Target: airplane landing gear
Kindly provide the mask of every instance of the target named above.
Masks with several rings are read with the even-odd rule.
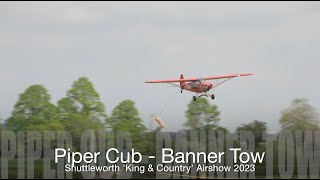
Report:
[[[198,94],[195,96],[193,96],[193,101],[196,101],[196,99],[202,97],[202,96],[211,97],[212,100],[215,99],[215,95],[213,94],[210,95],[209,93],[204,93],[200,95]]]
[[[216,97],[215,96],[214,94],[211,94],[211,98],[212,100]]]

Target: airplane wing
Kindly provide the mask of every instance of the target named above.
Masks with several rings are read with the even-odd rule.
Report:
[[[144,83],[165,83],[180,82],[185,82],[196,81],[200,79],[198,78],[188,78],[184,79],[177,79],[163,80],[155,80],[147,81]]]
[[[203,78],[187,78],[185,79],[177,79],[161,80],[155,80],[147,81],[144,83],[166,83],[181,82],[185,82],[196,81],[201,79]],[[204,78],[206,80],[220,79],[231,78],[243,76],[248,76],[253,74],[251,73],[248,73],[244,74],[234,74],[218,76],[209,76]]]
[[[251,73],[247,73],[245,74],[232,74],[228,75],[216,76],[210,76],[203,78],[206,80],[221,79],[230,78],[244,76],[249,76],[253,74]]]

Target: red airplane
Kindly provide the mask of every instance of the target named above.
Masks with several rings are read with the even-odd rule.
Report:
[[[156,80],[146,81],[146,83],[168,83],[178,87],[181,88],[181,94],[184,89],[188,91],[195,92],[197,96],[193,96],[193,98],[194,102],[197,98],[202,96],[211,97],[211,100],[215,98],[214,94],[209,95],[208,91],[235,77],[246,76],[252,75],[252,73],[247,73],[245,74],[234,74],[218,76],[212,76],[201,78],[186,78],[186,80],[182,74],[181,73],[180,79],[160,80]],[[204,81],[206,80],[218,80],[218,82],[214,85],[211,83]],[[179,82],[180,86],[176,84],[173,83],[175,82]],[[223,80],[221,81],[219,83],[219,80]]]

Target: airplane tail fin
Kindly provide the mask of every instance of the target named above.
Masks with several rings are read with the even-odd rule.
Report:
[[[184,82],[180,82],[180,86],[182,89],[184,85],[186,83]],[[184,79],[184,77],[182,73],[180,76],[180,79]]]

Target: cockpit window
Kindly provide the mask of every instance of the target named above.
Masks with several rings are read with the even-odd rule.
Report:
[[[192,87],[195,87],[200,86],[200,82],[198,81],[194,81],[192,82],[191,83]]]

